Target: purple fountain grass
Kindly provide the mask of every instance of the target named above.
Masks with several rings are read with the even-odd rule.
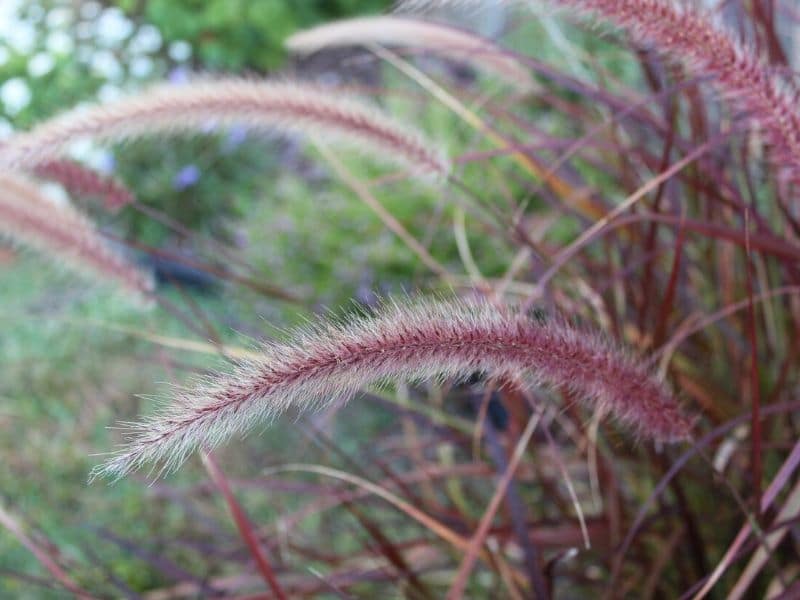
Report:
[[[528,71],[505,50],[493,42],[474,33],[441,24],[396,16],[378,16],[349,19],[322,25],[296,33],[286,40],[285,45],[290,51],[300,54],[308,54],[332,47],[378,44],[420,49],[465,62],[484,72],[502,79],[523,92],[530,92],[535,86],[534,81]]]
[[[800,179],[800,112],[797,107],[798,92],[792,83],[779,77],[753,49],[740,42],[736,34],[716,20],[713,16],[690,3],[677,0],[542,0],[548,4],[595,16],[628,31],[639,44],[650,45],[671,59],[686,64],[696,75],[712,77],[718,90],[729,100],[747,112],[749,117],[761,128],[771,149],[774,163],[787,169],[795,180]],[[477,6],[480,0],[406,0],[399,5],[404,9],[411,10],[446,5]],[[519,4],[519,0],[505,0],[506,5]]]
[[[797,91],[773,72],[764,60],[750,48],[740,43],[733,32],[716,22],[713,17],[686,3],[673,0],[551,0],[556,4],[593,14],[630,32],[637,42],[650,45],[674,60],[683,62],[697,74],[712,76],[716,86],[724,95],[744,110],[761,128],[770,146],[775,163],[789,169],[794,178],[800,178],[800,113],[797,108]]]
[[[33,169],[33,173],[39,178],[56,182],[62,185],[71,195],[76,196],[80,195],[94,197],[103,200],[105,208],[114,212],[133,202],[134,195],[120,182],[116,178],[104,175],[78,162],[67,159],[58,159],[39,163]]]
[[[326,137],[349,145],[379,159],[404,165],[417,174],[443,179],[449,174],[450,164],[444,153],[411,126],[397,122],[376,108],[351,98],[341,91],[305,83],[286,81],[252,81],[240,79],[199,80],[183,85],[158,85],[140,94],[103,105],[77,108],[43,123],[31,130],[9,138],[0,149],[0,164],[6,168],[30,168],[63,156],[69,143],[84,138],[108,142],[122,141],[148,135],[203,131],[214,125],[243,125]]]
[[[507,380],[549,385],[571,390],[588,401],[596,408],[610,413],[645,437],[668,442],[688,438],[691,426],[668,387],[654,377],[645,366],[597,335],[573,328],[560,320],[542,322],[480,302],[449,301],[386,305],[373,316],[353,318],[340,326],[325,321],[293,335],[291,343],[266,345],[261,358],[241,363],[233,373],[214,377],[178,392],[172,403],[154,416],[130,427],[130,442],[114,457],[93,471],[93,476],[105,475],[119,478],[147,463],[162,462],[162,471],[175,469],[198,447],[212,448],[229,438],[275,417],[290,408],[303,409],[325,406],[351,396],[366,385],[399,379],[422,381],[438,377],[465,378],[476,371]]]
[[[68,204],[58,204],[47,199],[34,184],[16,175],[0,173],[0,234],[18,243],[32,248],[75,271],[102,281],[112,282],[133,295],[139,300],[146,300],[153,289],[152,277],[116,253],[99,234],[89,219]]]

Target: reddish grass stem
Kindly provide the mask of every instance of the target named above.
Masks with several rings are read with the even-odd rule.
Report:
[[[45,549],[44,544],[38,543],[29,535],[25,532],[23,527],[17,519],[13,516],[0,504],[0,526],[7,530],[24,546],[29,550],[49,573],[58,582],[76,598],[83,600],[90,600],[94,597],[77,585],[61,567],[49,552]]]
[[[755,308],[753,298],[753,268],[749,238],[749,209],[745,209],[745,252],[746,286],[748,299],[747,318],[747,333],[750,346],[750,370],[749,374],[751,410],[751,474],[752,480],[754,509],[757,516],[761,516],[761,502],[763,471],[762,458],[762,427],[760,415],[761,401],[759,374]]]
[[[225,476],[210,453],[203,452],[201,456],[208,473],[222,494],[227,504],[238,529],[250,552],[258,568],[277,600],[286,600],[287,598],[279,583],[269,560],[261,547],[260,543],[247,515],[237,500],[231,489]]]

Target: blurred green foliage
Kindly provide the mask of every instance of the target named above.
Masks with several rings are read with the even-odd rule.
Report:
[[[285,57],[282,41],[295,30],[319,22],[356,14],[377,13],[391,6],[389,0],[304,0],[300,2],[233,0],[116,0],[118,5],[131,17],[153,23],[168,41],[184,40],[190,43],[196,53],[196,64],[204,69],[242,72],[271,70],[280,66]]]
[[[247,137],[242,129],[226,133],[162,140],[144,139],[116,148],[115,174],[135,190],[137,201],[157,211],[195,234],[232,242],[235,236],[235,226],[261,196],[264,183],[274,177],[277,162],[275,155],[264,143]],[[115,226],[121,228],[128,237],[148,244],[160,246],[181,235],[158,220],[135,210],[127,210],[112,218]]]

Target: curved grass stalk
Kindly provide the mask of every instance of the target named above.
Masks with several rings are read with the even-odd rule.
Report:
[[[46,198],[34,184],[21,177],[0,172],[0,234],[18,243],[32,248],[74,271],[102,281],[111,282],[140,299],[147,299],[155,287],[152,277],[114,251],[98,233],[91,221],[71,206],[57,204]]]
[[[323,322],[295,334],[291,343],[266,345],[261,359],[241,361],[233,373],[213,377],[177,392],[172,403],[150,418],[128,427],[129,443],[92,474],[119,477],[146,464],[162,462],[162,471],[175,469],[200,445],[211,448],[291,409],[308,410],[348,398],[367,385],[397,379],[427,380],[444,377],[463,378],[479,371],[501,379],[511,379],[569,389],[635,429],[641,436],[669,442],[689,437],[692,422],[682,413],[672,392],[643,365],[598,336],[571,327],[559,320],[540,322],[511,311],[503,311],[486,302],[449,301],[388,305],[373,316],[353,318],[343,324]]]
[[[12,136],[0,146],[0,167],[30,169],[64,156],[70,143],[85,138],[103,142],[118,142],[150,135],[208,131],[209,126],[241,124],[256,128],[267,128],[290,132],[325,136],[344,143],[384,161],[403,164],[417,174],[442,180],[449,174],[450,164],[444,152],[409,125],[397,122],[374,107],[348,97],[340,91],[305,83],[286,81],[251,81],[240,79],[200,80],[186,85],[158,85],[143,92],[108,104],[76,108],[39,125],[29,131]]]
[[[503,80],[524,93],[535,89],[535,84],[529,72],[505,50],[493,42],[476,34],[447,25],[397,16],[376,16],[348,19],[322,25],[296,33],[285,41],[286,48],[297,54],[310,54],[326,48],[376,44],[419,49],[464,62],[483,72]]]
[[[122,183],[115,178],[104,175],[78,162],[67,159],[55,159],[37,164],[32,171],[36,177],[56,182],[63,186],[71,196],[89,196],[102,200],[106,209],[115,212],[134,201],[134,196]]]

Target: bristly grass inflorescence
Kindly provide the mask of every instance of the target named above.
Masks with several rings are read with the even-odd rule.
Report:
[[[656,379],[645,366],[599,336],[576,329],[557,319],[544,322],[480,301],[390,303],[371,316],[353,318],[341,325],[325,321],[295,334],[290,343],[266,345],[262,358],[241,363],[233,373],[214,377],[182,391],[158,414],[130,427],[131,442],[93,474],[120,477],[148,463],[161,462],[167,471],[178,467],[197,447],[213,448],[235,434],[243,433],[291,408],[302,410],[327,405],[335,400],[346,399],[367,385],[401,379],[464,378],[477,371],[495,377],[568,389],[635,429],[641,436],[666,442],[688,438],[691,425],[668,386]]]
[[[759,125],[771,147],[776,164],[788,168],[795,178],[800,178],[800,113],[797,101],[797,91],[791,83],[780,78],[752,48],[740,42],[734,32],[691,3],[674,0],[555,0],[557,4],[595,15],[628,31],[636,41],[652,46],[673,60],[684,62],[696,75],[709,75],[724,96],[746,111],[749,117]]]
[[[56,159],[37,164],[32,171],[35,176],[44,180],[56,182],[63,186],[68,193],[73,196],[87,196],[102,200],[104,206],[107,210],[115,212],[134,201],[134,195],[122,183],[115,178],[98,172],[91,168],[78,162],[68,159]]]
[[[97,280],[114,284],[137,299],[148,302],[155,283],[151,276],[116,252],[102,237],[90,220],[69,204],[55,203],[49,200],[34,183],[16,174],[0,173],[0,234],[18,243],[37,250],[55,262],[62,264],[72,270]]]
[[[529,71],[514,56],[492,41],[471,32],[447,25],[398,16],[376,16],[355,18],[321,25],[294,34],[286,40],[285,47],[296,54],[308,54],[335,47],[376,44],[423,50],[453,60],[463,61],[485,73],[501,79],[522,92],[529,92],[536,87]]]
[[[800,93],[792,81],[781,77],[753,47],[741,41],[735,32],[720,22],[718,18],[699,7],[699,3],[685,0],[541,0],[541,4],[565,8],[582,15],[595,17],[626,30],[637,43],[652,47],[670,59],[687,66],[694,75],[711,77],[713,83],[726,100],[746,112],[748,117],[760,128],[771,150],[773,162],[788,171],[795,180],[800,180],[800,113],[797,100]],[[479,0],[406,0],[398,4],[402,9],[412,11],[441,6],[477,7],[484,3]],[[504,4],[513,5],[524,4],[518,0],[504,0]]]
[[[254,81],[242,79],[200,79],[184,85],[158,85],[135,95],[106,104],[82,107],[69,111],[39,125],[30,131],[13,136],[0,145],[0,166],[7,169],[31,169],[65,155],[69,144],[79,139],[89,139],[100,142],[117,142],[144,136],[208,131],[209,127],[237,124],[314,135],[344,143],[382,161],[402,165],[416,175],[442,181],[449,175],[450,163],[445,152],[410,125],[399,122],[375,107],[351,97],[341,91],[296,81]]]

